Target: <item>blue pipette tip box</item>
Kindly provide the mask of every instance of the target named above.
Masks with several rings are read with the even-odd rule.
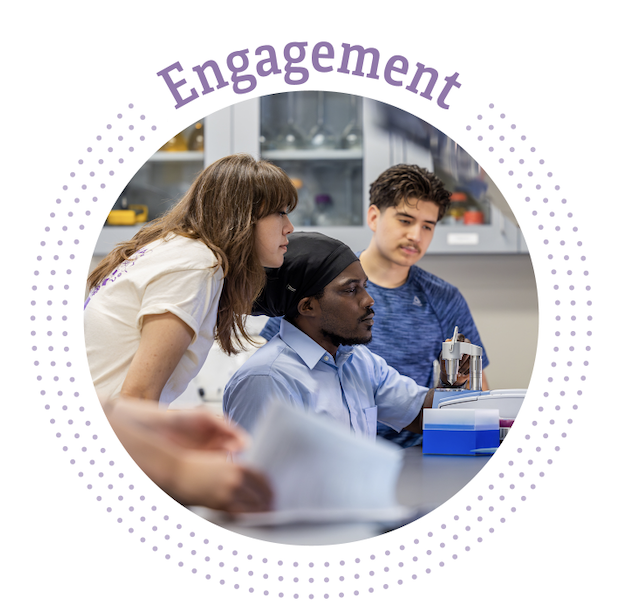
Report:
[[[498,448],[500,441],[499,417],[498,410],[488,409],[425,409],[423,415],[423,454],[466,455],[478,455],[491,454]]]

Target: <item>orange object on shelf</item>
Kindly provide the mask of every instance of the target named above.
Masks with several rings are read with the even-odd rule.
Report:
[[[468,210],[464,212],[463,219],[464,225],[478,225],[484,223],[484,215],[482,211],[476,210]]]
[[[466,212],[466,207],[468,203],[468,199],[466,194],[461,192],[453,192],[450,197],[450,206],[448,210],[447,215],[453,219],[457,223],[461,222],[465,212]]]

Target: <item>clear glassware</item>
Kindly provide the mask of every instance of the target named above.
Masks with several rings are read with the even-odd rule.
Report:
[[[311,149],[334,149],[336,146],[336,139],[332,130],[326,125],[325,118],[325,105],[324,92],[320,91],[318,93],[318,101],[317,105],[318,109],[318,117],[316,125],[313,127],[308,136],[308,147]]]
[[[261,99],[261,118],[260,123],[261,131],[259,141],[261,152],[269,151],[275,149],[276,142],[275,144],[276,135],[275,128],[273,124],[273,114],[272,110],[274,105],[273,96],[266,96]]]
[[[340,148],[354,150],[361,150],[363,146],[363,134],[359,117],[359,108],[360,104],[357,96],[351,95],[350,100],[351,109],[350,111],[351,119],[341,134]]]
[[[306,140],[303,134],[295,124],[294,117],[294,105],[295,101],[293,92],[288,92],[288,118],[286,123],[279,131],[267,148],[272,148],[280,150],[294,150],[304,148]]]
[[[458,145],[444,133],[437,131],[433,131],[435,132],[431,139],[431,149],[434,154],[436,163],[435,172],[438,177],[443,181],[447,189],[454,191],[458,181]]]
[[[203,122],[200,121],[195,124],[188,139],[188,151],[204,151],[204,135]]]
[[[273,149],[275,146],[275,139],[271,131],[268,127],[263,124],[261,133],[259,139],[261,151],[265,151]]]
[[[315,195],[314,213],[312,214],[313,225],[320,226],[329,226],[334,225],[332,217],[334,212],[333,207],[333,201],[330,194],[325,193]]]
[[[182,152],[188,150],[186,140],[183,133],[181,132],[165,143],[160,149],[160,151],[167,152]]]

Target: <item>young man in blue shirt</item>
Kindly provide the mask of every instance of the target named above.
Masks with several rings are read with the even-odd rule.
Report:
[[[437,222],[445,215],[450,203],[450,195],[439,178],[427,170],[416,165],[400,164],[385,170],[371,186],[367,222],[373,233],[368,248],[359,254],[362,265],[369,279],[368,291],[375,300],[377,313],[375,331],[369,348],[402,373],[427,386],[433,385],[433,362],[439,355],[441,342],[452,337],[455,326],[474,344],[483,346],[468,306],[458,289],[416,265],[426,253],[432,240]],[[379,434],[404,446],[409,446],[420,441],[413,435],[397,434],[380,424]],[[490,362],[484,348],[483,368]],[[487,380],[483,374],[483,388],[488,389]]]
[[[368,348],[402,374],[427,387],[433,386],[433,361],[438,358],[442,341],[452,337],[455,326],[474,344],[483,346],[467,303],[457,288],[417,266],[429,247],[438,221],[445,215],[450,203],[450,195],[439,178],[427,170],[416,165],[398,164],[384,171],[371,185],[367,222],[373,233],[369,246],[359,254],[361,264],[369,280],[367,290],[375,302],[376,313],[374,334]],[[422,437],[406,432],[395,432],[380,422],[378,434],[405,447],[420,443]],[[268,340],[276,333],[279,321],[270,320],[260,334]],[[490,362],[484,348],[483,368]],[[488,389],[487,380],[483,374],[483,388]]]

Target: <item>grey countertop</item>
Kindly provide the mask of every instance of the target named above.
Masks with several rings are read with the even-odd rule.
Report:
[[[397,484],[397,500],[400,505],[414,509],[410,519],[393,525],[380,522],[359,522],[355,521],[326,523],[293,523],[274,526],[246,526],[205,508],[190,508],[197,514],[229,530],[257,539],[285,544],[308,545],[319,545],[338,544],[370,538],[412,521],[429,512],[449,499],[466,485],[481,469],[487,462],[490,456],[423,455],[421,446],[405,449],[404,463]]]

